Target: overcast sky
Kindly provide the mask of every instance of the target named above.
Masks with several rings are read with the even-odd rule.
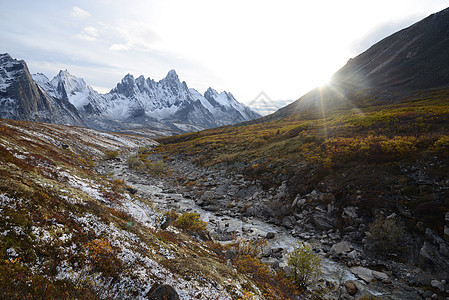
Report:
[[[70,1],[22,0],[18,1],[0,0],[0,53],[10,53],[14,58],[26,60],[32,73],[42,72],[51,79],[62,69],[66,69],[73,75],[84,78],[86,82],[100,92],[108,92],[128,73],[160,80],[172,69],[191,87],[203,92],[210,86],[219,91],[225,90],[232,93],[240,102],[249,103],[263,91],[272,100],[295,100],[311,89],[323,83],[349,59],[364,51],[374,43],[396,31],[406,27],[427,16],[449,6],[449,0],[388,0],[366,1],[355,0],[275,1],[261,1],[165,0],[161,1],[127,0],[106,1],[102,0]]]

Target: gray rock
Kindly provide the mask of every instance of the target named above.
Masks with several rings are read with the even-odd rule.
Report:
[[[372,274],[376,280],[383,281],[388,281],[389,279],[388,275],[386,273],[373,270],[372,273]]]
[[[436,280],[432,280],[431,282],[431,286],[438,289],[438,290],[443,291],[444,291],[444,286],[440,281]]]
[[[342,218],[344,223],[347,225],[351,225],[355,223],[355,221],[358,217],[357,210],[357,208],[353,206],[348,206],[350,207],[345,207],[343,210]]]
[[[423,298],[427,299],[425,298],[431,298],[431,297],[433,293],[430,291],[425,291],[423,295]]]
[[[439,253],[444,256],[447,257],[449,257],[449,248],[447,244],[441,243],[439,249]]]
[[[349,252],[347,256],[352,259],[356,259],[358,256],[358,254],[356,250],[351,251],[350,254]]]
[[[358,277],[363,280],[367,283],[370,283],[374,278],[372,271],[373,273],[373,271],[367,268],[359,266],[355,267],[350,268],[351,272]]]
[[[175,289],[172,286],[164,284],[160,285],[150,294],[149,299],[152,300],[178,300],[180,299],[178,294]]]
[[[329,230],[334,228],[333,224],[332,223],[328,217],[325,214],[321,213],[316,213],[312,218],[312,220],[314,224],[318,229],[323,230]]]
[[[330,250],[330,254],[335,256],[340,255],[342,255],[347,253],[352,250],[352,246],[349,242],[345,241],[343,241],[333,245]]]
[[[431,243],[427,241],[425,241],[419,252],[419,267],[424,270],[435,272],[443,272],[447,274],[449,267],[449,262],[447,258],[442,256],[439,252],[439,248]]]
[[[353,281],[346,281],[345,284],[344,284],[347,291],[351,296],[353,296],[357,293],[358,289],[356,285]]]
[[[281,223],[282,226],[292,229],[294,226],[296,222],[296,220],[294,216],[287,216],[285,217],[284,217]]]
[[[268,232],[265,237],[267,239],[273,239],[275,237],[275,233],[273,232]]]
[[[171,223],[171,218],[169,216],[165,216],[165,217],[160,226],[160,227],[162,230],[166,230]]]

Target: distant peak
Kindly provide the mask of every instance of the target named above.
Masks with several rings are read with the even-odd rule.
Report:
[[[173,69],[172,69],[168,72],[167,77],[170,76],[177,76],[177,74],[175,70]]]
[[[166,80],[170,80],[179,81],[179,78],[175,70],[173,69],[168,72],[166,77],[165,78]]]
[[[128,73],[127,76],[126,74],[122,80],[122,82],[128,81],[126,82],[133,81],[134,81],[134,76],[132,74]]]
[[[12,60],[12,58],[9,53],[2,53],[4,54],[0,54],[0,58],[3,58]]]
[[[71,75],[68,71],[67,69],[63,70],[60,70],[58,74],[59,77],[71,77]]]
[[[218,95],[218,92],[216,90],[211,87],[209,87],[205,93],[206,96],[206,94],[208,95],[212,95],[210,96],[215,95],[213,96]]]

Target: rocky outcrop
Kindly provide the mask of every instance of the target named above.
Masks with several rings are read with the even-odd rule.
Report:
[[[175,289],[172,286],[165,284],[157,286],[154,290],[153,290],[149,296],[149,300],[178,300],[180,299],[178,294]]]
[[[84,125],[80,115],[74,106],[68,101],[54,98],[49,95],[39,86],[34,81],[25,62],[21,60],[14,59],[8,54],[0,54],[0,117],[10,119],[23,120],[74,125]]]

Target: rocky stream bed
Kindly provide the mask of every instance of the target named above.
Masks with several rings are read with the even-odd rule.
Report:
[[[316,191],[304,197],[297,197],[291,205],[297,213],[280,218],[275,216],[284,213],[282,207],[272,205],[282,199],[285,193],[286,183],[281,184],[277,189],[263,190],[260,181],[250,181],[243,175],[219,166],[205,168],[199,167],[186,157],[173,158],[165,162],[167,169],[173,170],[170,175],[157,177],[137,172],[126,164],[127,156],[99,163],[98,171],[124,181],[140,196],[151,199],[158,210],[174,210],[180,213],[187,212],[196,212],[207,223],[212,237],[224,244],[236,239],[245,240],[265,239],[266,243],[262,251],[262,260],[274,269],[283,268],[288,274],[287,258],[289,253],[301,242],[309,243],[317,254],[322,256],[322,276],[319,285],[335,287],[324,298],[329,299],[357,299],[362,296],[371,295],[384,299],[448,299],[449,291],[445,278],[435,277],[419,268],[410,264],[391,261],[378,261],[368,258],[362,246],[362,237],[355,231],[342,234],[332,223],[333,206],[309,208],[305,202],[330,196]],[[360,221],[355,207],[346,207],[342,214],[354,224]],[[160,160],[157,154],[152,160]]]

